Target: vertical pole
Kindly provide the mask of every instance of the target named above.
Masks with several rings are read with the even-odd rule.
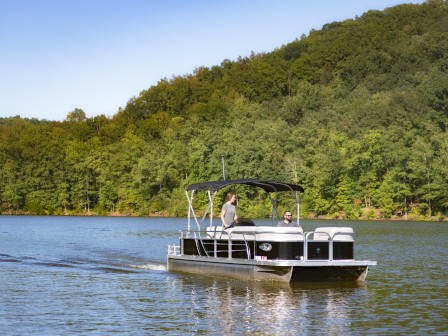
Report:
[[[224,158],[224,154],[222,154],[221,157],[222,165],[223,179],[226,180],[225,173],[225,167]]]
[[[294,195],[296,202],[297,219],[297,223],[300,227],[300,203],[299,196],[297,191],[294,191]]]
[[[210,190],[207,191],[207,192],[209,200],[210,208],[210,221],[209,226],[212,227],[213,223],[213,200],[211,196]]]
[[[187,234],[191,233],[190,232],[191,222],[191,217],[193,206],[194,190],[191,191],[191,196],[190,198],[187,189],[185,192],[188,201],[188,205],[187,224]]]

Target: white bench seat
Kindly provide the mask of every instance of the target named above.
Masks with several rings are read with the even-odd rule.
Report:
[[[229,237],[233,240],[246,240],[269,241],[304,241],[303,230],[301,227],[280,227],[258,226],[241,226],[223,230],[222,226],[210,226],[206,228],[206,235],[211,238],[224,239],[229,239]]]
[[[327,241],[331,238],[335,241],[341,241],[354,242],[354,230],[350,227],[320,227],[315,229],[314,234],[314,240]]]

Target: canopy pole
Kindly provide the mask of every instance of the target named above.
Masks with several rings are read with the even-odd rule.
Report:
[[[300,201],[298,196],[298,192],[296,191],[294,191],[294,195],[296,200],[297,212],[297,223],[300,227]]]
[[[226,180],[225,173],[225,165],[224,158],[224,154],[222,154],[221,157],[222,164],[223,180]]]
[[[190,232],[191,212],[192,214],[193,206],[192,208],[193,199],[194,189],[191,193],[191,197],[189,197],[188,191],[185,191],[186,196],[188,201],[188,206],[187,223],[187,232]]]
[[[210,190],[207,191],[207,192],[209,200],[210,208],[210,222],[209,226],[211,227],[213,223],[213,200],[211,196]]]

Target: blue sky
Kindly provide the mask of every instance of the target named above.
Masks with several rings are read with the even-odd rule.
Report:
[[[52,120],[64,120],[67,114],[77,108],[83,109],[89,118],[101,114],[112,117],[120,107],[124,108],[128,100],[157,83],[160,79],[192,73],[196,67],[219,65],[225,59],[235,60],[239,56],[249,56],[251,52],[269,52],[331,22],[340,21],[358,16],[371,9],[381,10],[403,3],[423,3],[415,0],[183,0],[0,0],[0,117],[16,116]]]

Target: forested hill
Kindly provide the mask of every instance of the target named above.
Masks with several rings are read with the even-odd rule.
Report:
[[[301,207],[303,217],[374,218],[408,217],[418,219],[447,218],[448,212],[448,1],[426,1],[420,5],[401,5],[381,11],[370,11],[358,18],[329,24],[271,52],[240,57],[236,60],[223,60],[220,65],[196,68],[189,74],[161,80],[129,101],[126,107],[111,117],[101,116],[87,118],[83,110],[76,109],[62,122],[17,118],[0,118],[0,212],[7,213],[52,214],[112,214],[141,215],[156,214],[186,216],[185,187],[189,183],[222,178],[221,155],[225,155],[227,176],[231,178],[248,178],[278,179],[301,184],[305,189]],[[259,195],[242,191],[239,210],[248,216],[266,216],[253,202]]]

